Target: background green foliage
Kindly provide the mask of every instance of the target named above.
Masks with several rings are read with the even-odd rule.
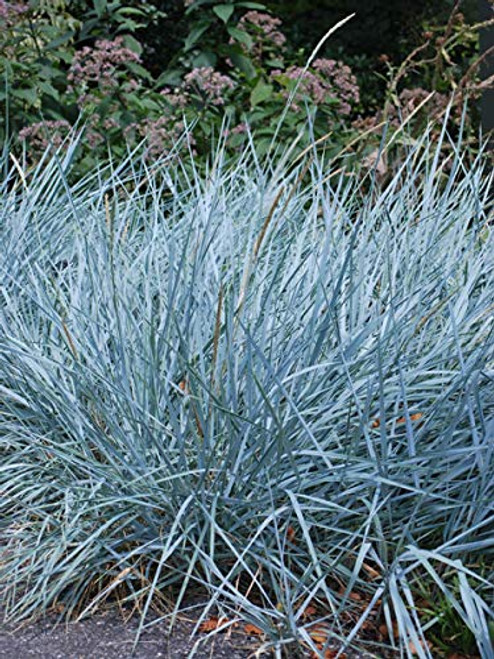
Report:
[[[283,122],[282,137],[290,139],[304,128],[307,113],[312,114],[314,137],[319,138],[332,131],[331,145],[336,150],[364,130],[372,130],[389,116],[397,122],[412,113],[431,90],[439,94],[420,116],[443,114],[451,93],[456,88],[458,103],[476,88],[477,28],[471,27],[476,18],[472,0],[454,4],[448,0],[437,3],[371,0],[360,8],[356,16],[326,42],[317,57],[337,63],[302,72],[302,68],[324,31],[352,12],[352,4],[346,0],[311,2],[298,0],[294,3],[202,0],[140,2],[136,0],[96,0],[91,3],[61,0],[0,0],[0,11],[5,17],[5,28],[0,34],[0,73],[3,83],[0,93],[0,140],[11,140],[26,149],[24,156],[32,162],[50,141],[59,146],[73,125],[85,125],[87,139],[83,141],[82,168],[93,167],[95,160],[112,153],[119,156],[145,138],[150,141],[150,154],[166,151],[184,130],[191,126],[191,136],[182,143],[198,154],[209,153],[211,142],[226,138],[233,153],[246,140],[247,127],[257,134],[260,151],[268,149],[288,99],[298,84],[297,101],[290,105]],[[78,60],[94,60],[93,81],[84,81],[73,69]],[[247,16],[267,16],[277,24],[276,29],[245,22]],[[116,84],[109,89],[97,80],[104,70]],[[221,85],[209,94],[200,88],[204,85]],[[286,36],[284,43],[273,37],[273,30]],[[336,66],[338,75],[328,77],[327,71]],[[78,87],[88,88],[90,103]]]

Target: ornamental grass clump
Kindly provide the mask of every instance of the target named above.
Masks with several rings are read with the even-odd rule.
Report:
[[[291,163],[290,152],[275,162],[259,162],[252,148],[230,166],[219,153],[204,177],[172,155],[151,165],[135,157],[68,185],[72,145],[31,173],[6,160],[0,199],[0,533],[4,550],[0,563],[0,585],[8,617],[18,620],[54,607],[67,617],[82,617],[116,600],[140,611],[142,632],[153,611],[166,618],[199,599],[198,626],[213,615],[225,616],[227,627],[242,619],[261,631],[264,648],[292,658],[300,648],[322,657],[328,648],[366,647],[381,656],[387,646],[402,656],[434,657],[445,619],[485,657],[492,657],[494,490],[494,238],[492,227],[492,178],[484,170],[482,153],[468,167],[461,146],[453,145],[447,172],[425,133],[383,190],[367,179],[334,170],[315,149]]]

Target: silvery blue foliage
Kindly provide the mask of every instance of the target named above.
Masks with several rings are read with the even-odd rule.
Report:
[[[378,600],[384,601],[387,623],[397,622],[402,652],[414,644],[419,656],[430,657],[423,623],[414,607],[418,580],[429,578],[475,636],[482,657],[490,657],[488,623],[492,616],[493,488],[494,238],[487,211],[492,178],[484,171],[482,154],[467,169],[461,147],[454,147],[448,170],[423,136],[382,191],[366,178],[336,174],[315,153],[303,177],[305,162],[259,163],[250,150],[235,164],[225,165],[220,152],[207,175],[192,174],[172,157],[151,167],[134,159],[69,186],[65,172],[71,159],[46,161],[34,174],[9,169],[0,198],[0,531],[9,549],[0,570],[9,616],[20,617],[41,611],[63,597],[67,614],[91,612],[124,584],[128,601],[140,600],[143,626],[159,590],[178,584],[176,608],[183,606],[185,593],[200,583],[210,595],[202,618],[218,605],[230,618],[239,615],[266,630],[266,646],[277,649],[293,638],[315,649],[300,603],[315,601],[336,640],[358,644],[363,624]],[[352,591],[362,592],[365,604],[351,625],[342,615]],[[369,581],[366,565],[379,576]]]

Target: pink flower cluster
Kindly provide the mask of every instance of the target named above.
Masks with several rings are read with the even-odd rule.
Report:
[[[160,93],[173,110],[183,110],[191,103],[199,96],[206,104],[210,103],[215,106],[221,106],[225,104],[225,99],[223,95],[226,91],[233,89],[235,85],[233,80],[229,76],[224,75],[210,67],[202,67],[191,70],[185,77],[180,87],[177,87],[173,90],[167,87],[163,89]]]
[[[124,132],[125,136],[129,139],[135,141],[136,137],[139,140],[145,139],[147,144],[147,153],[153,157],[157,157],[167,155],[177,143],[184,134],[185,127],[183,122],[173,122],[167,117],[161,117],[154,120],[150,119],[129,125]],[[195,140],[189,132],[186,137],[185,143],[192,147],[195,145]]]
[[[118,37],[113,40],[101,40],[97,41],[94,48],[86,47],[75,53],[67,78],[70,84],[69,91],[75,90],[79,93],[78,98],[79,105],[83,106],[98,100],[93,92],[97,91],[104,96],[110,95],[117,90],[124,93],[129,93],[138,88],[139,84],[135,79],[128,77],[128,73],[124,66],[131,62],[140,63],[139,55],[123,45],[123,37]],[[121,82],[122,73],[126,74],[122,86]]]
[[[339,101],[339,106],[338,111],[342,114],[346,115],[350,114],[353,104],[358,104],[360,100],[360,93],[357,81],[349,66],[340,61],[329,59],[320,58],[315,60],[312,65],[325,82],[329,82],[336,93]]]
[[[62,120],[51,121],[47,121],[35,123],[20,130],[18,137],[20,141],[25,142],[29,144],[29,154],[33,156],[34,154],[40,155],[50,147],[58,148],[69,133],[71,128],[69,122]]]
[[[235,135],[242,134],[244,134],[248,132],[248,124],[244,122],[241,122],[241,123],[235,126],[231,129],[231,133]]]
[[[225,102],[225,93],[234,88],[235,83],[229,76],[222,74],[211,67],[198,67],[186,74],[180,86],[173,89],[166,87],[159,93],[171,108],[169,113],[157,119],[147,119],[138,123],[133,123],[126,129],[125,134],[128,139],[147,139],[148,153],[153,157],[169,153],[173,147],[184,133],[184,124],[179,118],[185,109],[199,98],[204,105],[223,106]],[[188,147],[194,147],[196,140],[189,134],[187,138]]]
[[[223,131],[223,136],[226,138],[237,135],[243,135],[248,133],[249,128],[247,123],[241,122],[232,128],[228,128]]]
[[[0,20],[4,25],[5,27],[9,27],[13,25],[17,17],[22,14],[28,11],[29,7],[25,4],[21,2],[12,3],[5,0],[0,0]]]
[[[283,46],[286,41],[286,37],[282,32],[278,30],[282,23],[281,19],[271,16],[270,14],[258,12],[253,10],[248,12],[242,16],[238,24],[238,29],[242,29],[247,32],[253,28],[251,27],[257,28],[258,32],[268,38],[274,45],[279,47]]]
[[[328,105],[334,105],[339,114],[346,116],[350,114],[353,105],[359,102],[360,96],[358,84],[349,66],[331,59],[318,59],[313,62],[312,70],[304,71],[303,67],[291,66],[285,72],[278,70],[272,72],[271,79],[279,81],[284,77],[298,82],[298,87],[292,102],[292,110],[300,111],[300,103],[306,100],[317,106]],[[284,89],[283,96],[288,99],[291,94],[290,89]]]
[[[399,93],[399,98],[402,117],[406,118],[429,96],[429,92],[421,87],[415,88],[405,88]],[[450,99],[448,95],[436,92],[428,102],[424,106],[424,111],[428,113],[432,117],[438,118],[445,112]]]
[[[246,44],[241,43],[240,46],[245,53],[249,52],[250,56],[259,63],[266,51],[275,49],[279,50],[282,49],[286,41],[285,35],[278,29],[282,23],[280,19],[265,13],[252,10],[242,16],[237,26],[237,28],[243,31],[251,36],[253,44],[249,51]],[[229,43],[234,43],[233,37]]]
[[[185,76],[183,87],[184,91],[196,91],[209,102],[216,106],[224,105],[223,93],[234,88],[235,84],[229,76],[224,75],[210,67],[200,67],[194,69]]]
[[[164,98],[168,102],[172,108],[183,109],[188,105],[189,99],[186,93],[179,88],[172,90],[166,86],[160,93]]]

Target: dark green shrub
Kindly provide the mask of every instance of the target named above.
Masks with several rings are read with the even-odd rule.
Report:
[[[456,8],[446,26],[425,25],[424,42],[396,66],[393,52],[381,56],[380,69],[364,91],[348,62],[355,62],[359,70],[370,65],[369,55],[345,57],[332,38],[307,69],[303,67],[311,52],[291,46],[280,19],[266,12],[261,4],[247,1],[219,3],[214,0],[192,0],[185,4],[120,2],[68,3],[63,0],[37,0],[30,4],[3,1],[0,5],[7,28],[1,33],[0,73],[5,81],[0,98],[4,105],[0,120],[0,139],[13,138],[25,151],[26,163],[33,163],[50,141],[57,147],[77,120],[86,132],[78,155],[83,171],[111,153],[118,157],[144,140],[151,158],[169,150],[185,130],[190,137],[182,142],[201,156],[210,152],[211,141],[226,140],[231,154],[245,142],[249,130],[256,133],[258,150],[267,151],[275,133],[292,142],[301,133],[300,147],[331,132],[330,144],[333,154],[365,129],[377,129],[383,119],[397,125],[433,90],[438,94],[418,112],[414,128],[419,131],[428,117],[440,118],[454,89],[458,107],[467,95],[478,93],[476,30]],[[164,45],[161,54],[157,32],[173,18],[178,23],[171,44]],[[380,74],[387,99],[383,114],[377,87]],[[336,34],[355,29],[361,19],[357,17]],[[305,132],[307,114],[311,117],[312,135]]]

